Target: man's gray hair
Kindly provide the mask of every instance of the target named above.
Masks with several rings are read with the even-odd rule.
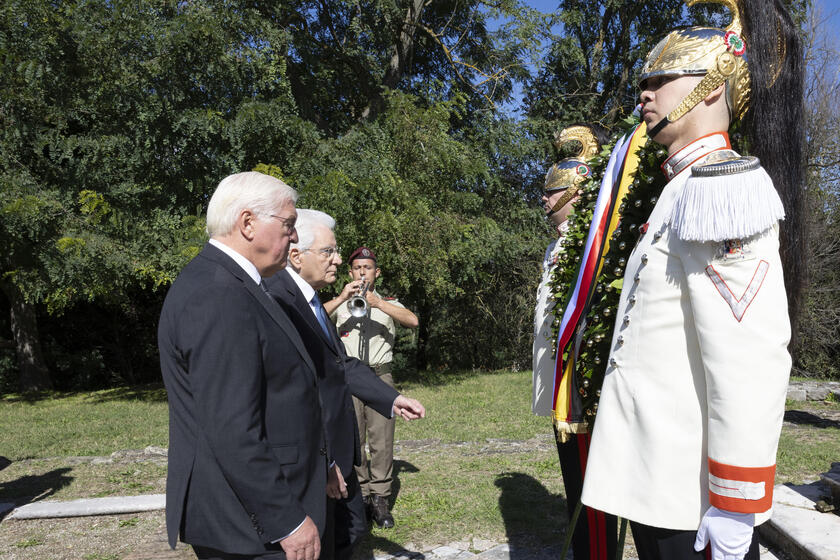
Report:
[[[209,202],[207,211],[206,228],[210,237],[227,235],[232,232],[239,216],[243,210],[249,209],[258,217],[266,219],[279,208],[290,202],[295,203],[298,197],[297,192],[281,180],[259,172],[243,172],[228,176],[219,183]]]
[[[312,247],[318,227],[325,227],[334,232],[336,224],[336,220],[329,215],[321,211],[312,209],[297,209],[297,215],[296,228],[298,236],[298,242],[291,245],[291,248],[296,248],[301,251],[306,251]]]

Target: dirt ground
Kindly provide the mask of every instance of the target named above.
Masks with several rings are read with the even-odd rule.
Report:
[[[57,519],[19,520],[4,520],[0,529],[0,559],[16,560],[195,560],[195,556],[189,548],[181,543],[173,552],[166,541],[164,511],[131,514]]]

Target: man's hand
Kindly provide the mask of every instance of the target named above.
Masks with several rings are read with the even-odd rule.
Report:
[[[754,521],[754,513],[747,514],[730,512],[711,506],[705,513],[697,532],[694,548],[698,552],[704,549],[707,544],[711,544],[712,560],[742,560],[748,551],[752,541]]]
[[[374,293],[374,292],[370,290],[366,292],[365,297],[368,303],[371,308],[380,308],[382,300],[379,296]]]
[[[317,560],[320,556],[320,538],[317,527],[309,516],[306,517],[302,525],[289,536],[279,542],[286,555],[287,560]]]
[[[357,280],[349,282],[345,285],[337,299],[341,300],[342,302],[348,300],[359,292],[362,288],[363,280]]]
[[[330,470],[329,468],[326,490],[327,496],[336,500],[348,497],[347,486],[338,464],[336,462]]]
[[[395,414],[400,416],[407,420],[419,419],[425,417],[425,408],[420,402],[415,399],[399,395],[394,402],[393,409]]]

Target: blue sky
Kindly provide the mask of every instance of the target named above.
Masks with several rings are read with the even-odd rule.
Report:
[[[827,31],[836,38],[840,33],[840,3],[836,0],[813,0],[815,11],[820,14]]]

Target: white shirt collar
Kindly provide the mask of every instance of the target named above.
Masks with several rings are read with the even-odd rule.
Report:
[[[725,132],[717,132],[702,137],[690,143],[673,154],[662,165],[662,169],[669,180],[673,179],[676,175],[688,168],[697,161],[712,152],[723,149],[731,149],[728,134]]]
[[[210,238],[209,243],[219,249],[230,257],[253,279],[255,283],[259,285],[262,279],[255,265],[252,263],[245,257],[233,249],[218,240]]]
[[[286,271],[295,282],[306,300],[311,306],[311,301],[316,292],[292,267],[287,265]]]

